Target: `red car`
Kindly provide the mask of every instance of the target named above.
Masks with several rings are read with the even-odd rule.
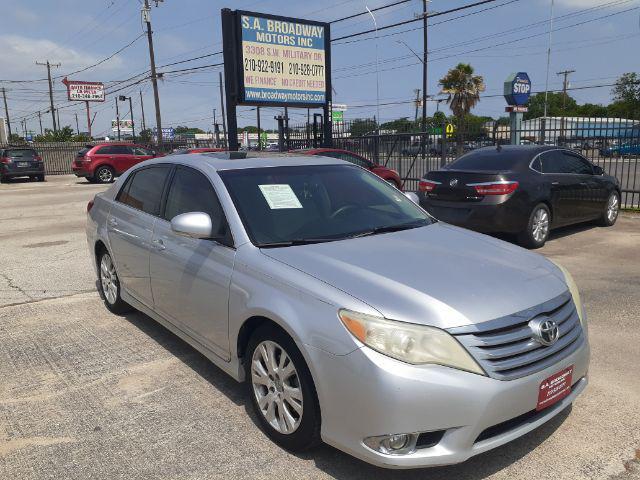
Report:
[[[115,178],[134,165],[143,161],[160,156],[153,151],[143,146],[132,144],[116,144],[106,143],[93,146],[88,145],[77,153],[76,157],[72,165],[72,169],[77,177],[85,177],[89,182],[96,183],[109,183],[113,182]]]
[[[367,169],[398,188],[402,191],[402,182],[398,173],[394,170],[374,163],[362,156],[347,150],[331,148],[315,148],[293,151],[293,153],[299,153],[309,155],[317,155],[330,157],[344,160]]]

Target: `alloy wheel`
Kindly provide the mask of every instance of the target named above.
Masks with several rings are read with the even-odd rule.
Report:
[[[109,255],[105,253],[102,257],[100,265],[100,279],[104,296],[109,304],[113,305],[117,302],[118,286],[118,280],[114,265]]]
[[[532,227],[532,235],[535,241],[539,243],[545,240],[547,236],[549,229],[549,215],[547,211],[543,208],[539,208],[535,213],[533,218]]]
[[[606,213],[607,219],[610,223],[614,222],[618,214],[619,206],[619,202],[617,194],[612,194],[609,199]]]
[[[299,427],[303,414],[303,395],[297,370],[291,358],[280,344],[270,340],[266,340],[257,345],[253,353],[251,362],[251,379],[253,390],[260,412],[271,427],[278,432],[284,434],[291,434]]]
[[[99,178],[101,182],[105,183],[109,183],[111,182],[113,178],[113,174],[109,168],[103,168],[99,170],[98,175]]]

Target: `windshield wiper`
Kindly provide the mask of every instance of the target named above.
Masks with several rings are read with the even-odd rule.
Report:
[[[305,238],[303,239],[294,239],[286,241],[275,242],[261,243],[257,245],[260,248],[271,248],[282,247],[311,244],[328,242],[337,240],[337,238]]]
[[[376,227],[372,229],[357,233],[348,237],[349,238],[356,238],[378,234],[383,233],[393,232],[421,227],[429,224],[429,222],[425,220],[420,220],[418,221],[410,222],[402,224],[383,226]]]

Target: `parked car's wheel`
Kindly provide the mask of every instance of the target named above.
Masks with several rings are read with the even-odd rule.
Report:
[[[101,166],[97,168],[94,174],[94,179],[96,183],[104,184],[113,182],[115,177],[114,171],[111,167],[107,166]]]
[[[614,225],[617,219],[619,213],[620,203],[620,198],[618,192],[612,192],[609,197],[606,204],[605,209],[602,216],[599,220],[599,224],[603,226],[610,226]]]
[[[320,411],[316,392],[311,375],[302,355],[292,339],[282,331],[268,326],[259,328],[253,335],[248,345],[245,365],[248,391],[255,414],[262,429],[272,440],[287,450],[297,452],[306,450],[320,443]]]
[[[40,174],[35,176],[36,181],[40,182],[44,182],[45,180],[45,176],[44,174]]]
[[[551,220],[551,216],[548,207],[544,204],[540,203],[534,207],[530,215],[526,230],[522,232],[518,235],[518,242],[523,246],[527,248],[533,249],[542,247],[545,243],[549,235]]]
[[[120,283],[116,271],[115,266],[109,253],[104,251],[98,260],[99,270],[99,281],[101,293],[106,306],[112,313],[120,314],[130,310],[131,308],[127,303],[123,301],[120,295],[121,291]]]

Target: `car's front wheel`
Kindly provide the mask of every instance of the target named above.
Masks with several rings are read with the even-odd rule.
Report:
[[[247,382],[251,402],[261,428],[273,441],[287,450],[297,452],[306,450],[320,443],[320,411],[315,389],[311,375],[302,355],[292,339],[282,331],[273,327],[263,326],[256,331],[249,342],[245,363]]]
[[[527,248],[533,249],[542,247],[545,243],[548,237],[550,229],[551,219],[550,211],[546,205],[541,203],[534,207],[530,215],[526,229],[518,235],[518,240],[521,245]]]
[[[104,252],[100,255],[99,262],[99,283],[102,296],[106,306],[112,313],[120,314],[132,309],[121,297],[121,288],[118,276],[112,258],[108,252]]]
[[[609,197],[607,201],[605,209],[599,221],[600,225],[605,226],[613,226],[617,219],[619,213],[620,203],[620,198],[618,192],[612,192]]]

